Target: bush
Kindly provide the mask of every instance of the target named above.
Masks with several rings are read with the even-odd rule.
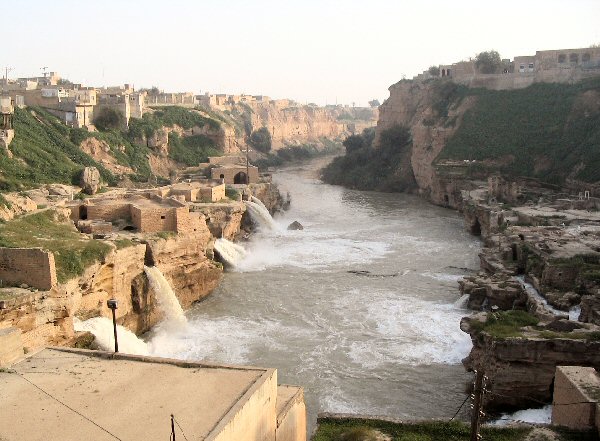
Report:
[[[476,56],[475,63],[476,68],[482,73],[487,74],[499,73],[502,65],[502,61],[498,52],[494,50],[489,51],[480,53]]]
[[[196,166],[200,163],[207,162],[209,156],[220,156],[221,152],[217,150],[212,140],[203,135],[196,135],[182,138],[175,132],[169,133],[169,157],[178,162],[190,166]]]
[[[361,190],[371,190],[395,192],[408,190],[414,188],[415,182],[409,160],[412,142],[409,130],[403,126],[396,125],[382,132],[379,145],[375,149],[372,145],[375,132],[369,128],[360,135],[354,135],[345,141],[346,155],[335,159],[322,170],[322,178],[324,182]]]
[[[125,125],[124,124],[125,118],[122,112],[116,109],[110,108],[102,108],[96,116],[95,114],[94,125],[101,130],[118,129]]]
[[[261,127],[251,133],[248,141],[251,146],[255,149],[259,151],[264,153],[268,153],[271,149],[272,145],[271,135],[269,131],[266,127]]]

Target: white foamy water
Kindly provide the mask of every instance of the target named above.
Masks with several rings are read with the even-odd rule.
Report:
[[[174,328],[182,328],[186,326],[187,321],[182,308],[172,288],[158,267],[153,267],[144,266],[144,270],[148,278],[151,288],[155,294],[158,302],[158,305],[164,316],[160,326]]]
[[[572,321],[578,321],[581,311],[580,306],[575,306],[571,308],[568,312],[566,311],[558,310],[548,303],[547,299],[541,295],[535,287],[529,283],[525,282],[524,276],[517,276],[515,280],[518,280],[529,295],[541,303],[546,310],[552,314],[557,317],[567,318]]]
[[[237,267],[241,260],[245,258],[247,254],[245,249],[240,245],[232,242],[224,238],[220,238],[215,240],[214,248],[216,252],[220,255],[221,259],[228,265],[233,268]]]
[[[276,231],[278,228],[278,226],[273,219],[271,215],[267,209],[264,204],[251,201],[243,201],[253,221],[258,224],[259,228],[265,230],[269,230]]]
[[[552,405],[547,405],[542,408],[521,410],[511,414],[503,414],[500,418],[489,423],[491,425],[503,426],[511,423],[520,422],[528,423],[547,424],[551,424]]]
[[[304,386],[310,427],[318,411],[349,411],[398,417],[451,417],[464,398],[464,384],[471,379],[459,362],[470,351],[470,338],[459,330],[460,318],[469,313],[457,302],[459,270],[448,273],[448,267],[477,269],[480,243],[464,231],[462,219],[454,212],[430,205],[412,196],[353,191],[322,184],[310,175],[310,170],[303,168],[275,173],[274,178],[283,193],[289,191],[293,197],[291,211],[274,216],[272,229],[265,220],[258,231],[244,247],[245,255],[236,257],[234,271],[228,271],[215,292],[188,312],[188,328],[169,332],[156,331],[150,340],[153,354],[177,358],[276,367],[280,382]],[[297,219],[305,230],[287,231],[286,226]],[[249,212],[254,216],[262,208],[257,201],[249,201],[256,210]]]
[[[95,337],[95,341],[102,350],[109,351],[114,351],[114,333],[112,320],[104,317],[95,317],[84,321],[74,318],[74,330],[80,332],[91,332]],[[119,347],[119,352],[137,355],[149,355],[149,350],[148,345],[140,339],[132,332],[117,324],[117,331]]]

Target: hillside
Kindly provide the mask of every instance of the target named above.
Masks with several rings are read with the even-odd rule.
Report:
[[[494,172],[519,177],[535,178],[543,182],[561,185],[591,185],[600,183],[600,78],[569,84],[538,83],[522,90],[493,90],[468,88],[445,80],[430,80],[422,82],[404,80],[390,87],[390,96],[381,107],[376,136],[372,149],[376,150],[382,146],[382,136],[386,131],[399,126],[408,128],[411,134],[410,155],[405,155],[386,172],[391,175],[400,173],[409,177],[385,191],[404,191],[411,186],[412,177],[401,171],[408,167],[412,170],[418,191],[436,202],[443,203],[448,181],[458,178],[483,179]],[[350,161],[343,173],[351,175],[365,164]],[[336,183],[327,169],[323,179]],[[407,146],[398,144],[396,150],[405,150]]]

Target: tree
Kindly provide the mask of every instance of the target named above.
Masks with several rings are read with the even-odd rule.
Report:
[[[502,63],[500,56],[498,52],[494,50],[489,51],[483,52],[477,54],[475,64],[476,68],[482,73],[487,74],[499,73]]]
[[[248,141],[251,146],[255,149],[259,151],[264,153],[268,153],[271,149],[272,145],[271,135],[269,131],[266,127],[261,127],[251,133]]]
[[[351,135],[346,138],[343,142],[343,144],[346,149],[347,154],[357,151],[365,147],[365,142],[364,138],[360,135]]]
[[[381,106],[379,100],[375,99],[372,100],[367,103],[373,108]]]
[[[122,112],[116,109],[106,107],[101,109],[94,119],[94,124],[97,128],[101,130],[118,129],[122,127],[124,120],[124,116]]]
[[[433,76],[440,76],[440,70],[439,66],[432,66],[428,68],[428,73]]]

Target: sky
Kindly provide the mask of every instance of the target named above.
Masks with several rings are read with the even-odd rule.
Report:
[[[499,1],[379,0],[293,0],[101,0],[0,0],[0,28],[5,39],[0,50],[0,68],[10,67],[9,78],[41,75],[43,66],[74,82],[101,87],[129,83],[138,88],[156,86],[168,92],[180,91],[264,95],[274,98],[291,98],[303,103],[365,105],[374,98],[382,101],[389,96],[388,87],[404,77],[410,78],[433,65],[447,64],[469,58],[484,50],[497,50],[503,58],[532,54],[539,50],[587,47],[600,42],[600,0],[503,0]]]

